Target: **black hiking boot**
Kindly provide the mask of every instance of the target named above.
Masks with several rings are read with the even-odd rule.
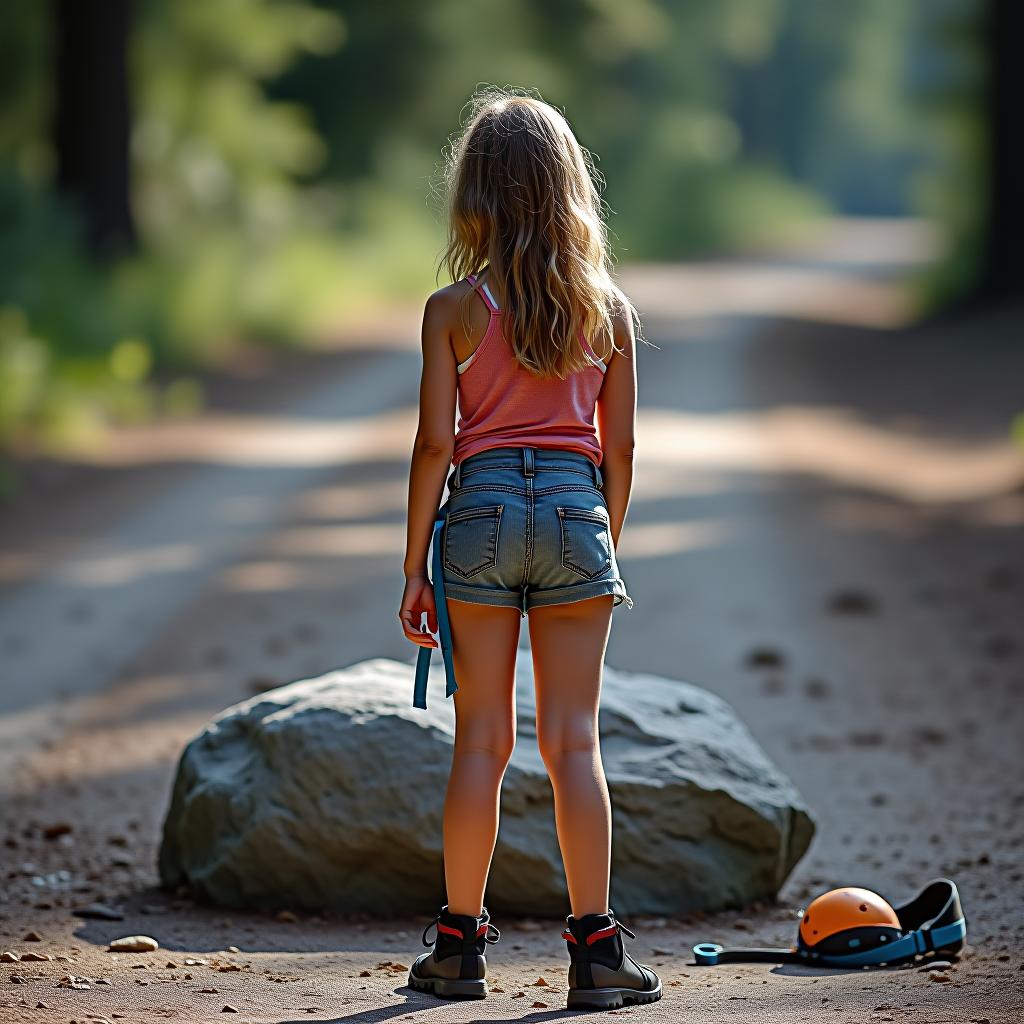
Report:
[[[422,939],[424,946],[431,946],[426,933],[436,924],[436,935],[432,950],[417,957],[410,968],[408,982],[414,989],[433,992],[436,996],[444,998],[484,998],[487,994],[485,949],[487,944],[497,943],[501,933],[491,922],[485,906],[480,917],[452,914],[445,905],[438,916],[425,927]]]
[[[620,931],[635,939],[635,934],[615,918],[613,909],[604,914],[588,914],[577,920],[570,915],[561,937],[566,939],[570,960],[567,1008],[616,1009],[627,1003],[651,1003],[662,997],[662,981],[649,967],[639,964],[625,951]]]

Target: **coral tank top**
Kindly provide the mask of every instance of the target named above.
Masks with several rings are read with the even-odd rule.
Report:
[[[467,280],[481,295],[491,312],[487,330],[473,353],[458,366],[457,390],[459,411],[452,466],[483,450],[501,446],[525,446],[573,450],[587,456],[600,466],[603,457],[595,425],[596,403],[607,368],[582,335],[581,342],[592,364],[565,379],[537,377],[519,363],[505,335],[502,312],[486,284],[471,276]]]

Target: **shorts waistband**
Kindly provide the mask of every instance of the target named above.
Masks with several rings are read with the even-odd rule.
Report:
[[[505,467],[521,470],[526,477],[533,477],[538,468],[547,469],[557,468],[559,464],[572,464],[588,471],[597,487],[601,488],[603,481],[601,470],[592,459],[580,452],[556,449],[546,449],[529,446],[501,446],[483,451],[467,457],[455,467],[452,480],[455,487],[459,487],[464,468]]]

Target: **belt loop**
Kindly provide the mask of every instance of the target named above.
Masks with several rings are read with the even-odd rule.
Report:
[[[534,451],[533,447],[523,447],[524,474],[528,477],[533,477],[535,472]]]
[[[593,466],[595,486],[600,490],[603,486],[603,476],[600,468],[596,463],[592,463]]]
[[[461,485],[461,476],[462,462],[460,461],[455,467],[455,471],[453,479],[453,488],[458,489]]]

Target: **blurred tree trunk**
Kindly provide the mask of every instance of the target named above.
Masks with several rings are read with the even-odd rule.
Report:
[[[979,284],[980,297],[997,300],[1024,296],[1024,145],[1022,141],[1020,103],[1024,93],[1024,5],[1018,0],[989,0],[988,20],[989,83],[987,97],[989,152],[987,229],[984,242],[982,275]]]
[[[55,138],[58,189],[75,200],[85,217],[88,245],[97,256],[104,257],[133,248],[136,239],[129,194],[129,156],[130,122],[127,56],[132,0],[57,0],[54,8],[56,41],[56,87]]]

